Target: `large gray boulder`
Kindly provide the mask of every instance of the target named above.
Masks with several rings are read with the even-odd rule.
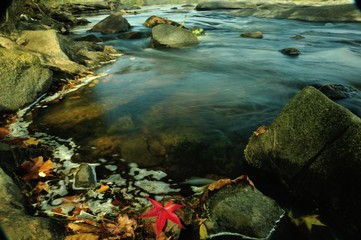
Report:
[[[0,167],[0,228],[5,236],[2,236],[9,240],[16,239],[23,240],[21,239],[36,240],[48,240],[52,239],[57,240],[64,239],[64,234],[59,231],[58,232],[54,232],[56,225],[49,219],[38,217],[34,217],[27,214],[24,207],[20,190],[10,177]]]
[[[32,54],[17,50],[9,50],[4,48],[0,48],[0,102],[0,112],[5,111],[16,111],[23,106],[32,102],[42,93],[47,91],[52,81],[52,72],[48,69],[43,67],[39,58]]]
[[[86,67],[75,62],[70,60],[68,56],[64,53],[62,45],[63,45],[61,38],[55,30],[38,30],[32,31],[23,31],[20,37],[16,41],[19,45],[23,46],[23,49],[32,53],[40,57],[41,61],[43,65],[48,67],[52,70],[57,72],[61,72],[72,76],[77,75],[85,74],[87,71]]]
[[[198,44],[199,42],[197,37],[190,31],[186,29],[174,26],[167,24],[160,24],[152,28],[152,45],[155,47],[162,47],[177,48],[190,47]]]
[[[277,223],[285,212],[279,207],[275,201],[264,195],[255,188],[248,185],[240,184],[235,184],[237,185],[227,186],[222,188],[209,198],[206,203],[207,209],[207,214],[208,218],[205,223],[209,236],[224,235],[239,235],[245,237],[245,239],[265,239],[270,236],[275,228]]]
[[[92,27],[91,31],[95,32],[99,32],[105,34],[111,34],[128,31],[131,27],[127,20],[122,16],[123,12],[118,12],[112,14],[101,21]]]
[[[254,134],[245,149],[245,156],[248,163],[254,167],[272,172],[285,182],[296,196],[309,202],[315,202],[320,209],[326,212],[330,219],[344,221],[347,226],[348,230],[361,229],[359,218],[361,214],[360,202],[361,196],[361,180],[360,176],[361,168],[361,120],[348,110],[332,101],[313,87],[306,87],[287,104],[281,113],[272,123],[264,133]]]

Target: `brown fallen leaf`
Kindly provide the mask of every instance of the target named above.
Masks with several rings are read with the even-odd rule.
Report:
[[[208,198],[209,192],[213,191],[218,190],[226,186],[237,183],[241,183],[249,185],[254,189],[255,189],[255,185],[254,184],[249,178],[247,175],[242,175],[233,180],[229,179],[220,179],[208,185],[208,187],[204,192],[201,198],[201,203],[204,203],[207,198]]]
[[[257,137],[265,133],[267,130],[268,129],[267,126],[263,125],[259,127],[258,127],[256,131],[252,133],[256,136]]]
[[[38,194],[42,192],[43,191],[49,192],[50,190],[50,186],[45,182],[39,181],[38,183],[33,190],[34,192]]]
[[[0,137],[4,137],[10,133],[10,130],[9,129],[4,127],[0,127]]]
[[[120,235],[120,234],[124,237],[134,237],[134,231],[137,225],[137,221],[134,219],[127,217],[129,216],[125,214],[123,215],[119,215],[117,219],[117,223],[109,223],[105,224],[105,227],[108,232],[114,235]]]
[[[65,240],[98,240],[99,238],[99,236],[91,233],[81,233],[77,234],[68,236],[66,236]]]
[[[71,230],[75,233],[96,233],[100,232],[101,229],[99,227],[95,226],[82,222],[72,222],[67,224],[67,228]]]
[[[40,156],[36,158],[32,158],[30,161],[26,161],[21,164],[22,168],[28,172],[23,177],[24,180],[27,181],[34,179],[38,179],[40,177],[52,176],[51,172],[54,167],[53,164],[50,159],[45,162],[44,163],[43,158],[44,157]]]

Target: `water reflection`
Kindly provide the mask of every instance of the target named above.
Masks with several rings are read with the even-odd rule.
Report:
[[[305,86],[315,84],[346,84],[360,87],[359,81],[361,61],[361,51],[357,43],[361,33],[357,24],[326,24],[292,21],[234,17],[222,13],[204,12],[191,12],[188,16],[186,24],[204,27],[207,31],[207,35],[200,38],[200,45],[192,49],[158,50],[146,48],[149,39],[133,40],[113,40],[106,43],[127,51],[127,55],[99,70],[109,74],[99,79],[97,84],[85,87],[76,92],[70,94],[60,103],[34,113],[34,126],[52,134],[66,138],[73,137],[76,143],[80,146],[76,160],[90,162],[117,154],[129,162],[135,162],[142,166],[161,169],[170,174],[170,178],[182,180],[191,176],[206,176],[212,174],[230,176],[238,176],[242,170],[243,149],[253,131],[260,125],[269,124],[291,97]],[[148,31],[141,24],[151,15],[161,13],[157,11],[127,17],[135,30]],[[360,95],[340,102],[360,114]],[[258,30],[264,32],[264,39],[241,39],[240,32]],[[298,58],[290,58],[279,53],[279,50],[286,47],[300,48],[301,54]],[[184,14],[166,14],[165,16],[180,22],[184,19]],[[306,38],[300,40],[295,40],[289,37],[299,33]]]

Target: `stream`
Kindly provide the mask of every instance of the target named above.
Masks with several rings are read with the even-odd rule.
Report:
[[[216,11],[172,11],[170,6],[153,6],[143,8],[140,14],[124,16],[132,26],[131,31],[151,32],[142,25],[149,16],[158,15],[184,24],[188,28],[195,26],[203,28],[207,34],[199,37],[200,44],[192,48],[178,49],[154,49],[148,47],[150,38],[124,40],[117,37],[121,34],[109,35],[94,34],[107,40],[100,44],[111,45],[126,53],[114,62],[103,66],[96,71],[102,75],[81,88],[66,95],[56,104],[41,104],[33,108],[29,129],[62,139],[70,139],[66,144],[71,152],[71,161],[75,163],[103,163],[116,164],[118,160],[133,167],[133,172],[158,171],[166,173],[168,180],[178,184],[191,179],[202,181],[224,177],[233,178],[246,173],[243,151],[250,136],[259,126],[270,124],[290,99],[303,88],[310,85],[341,84],[361,89],[361,29],[358,23],[317,23],[288,20],[239,17]],[[350,98],[337,101],[361,117],[361,93]],[[90,27],[107,16],[90,16],[90,25],[73,29],[76,36],[86,35]],[[302,53],[297,57],[290,57],[282,54],[278,51],[288,47],[298,48]],[[240,38],[240,33],[259,31],[263,32],[263,39]],[[301,34],[304,39],[296,40],[290,37]],[[107,173],[98,173],[100,178]]]

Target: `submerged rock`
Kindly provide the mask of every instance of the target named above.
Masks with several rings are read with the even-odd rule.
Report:
[[[238,9],[251,8],[255,8],[257,5],[253,3],[241,2],[218,1],[208,1],[210,2],[206,2],[198,3],[196,6],[196,10],[211,10],[230,9]]]
[[[265,239],[270,236],[275,228],[277,223],[285,212],[279,207],[275,201],[269,198],[256,189],[250,186],[245,186],[242,184],[235,185],[224,187],[218,191],[206,201],[208,215],[209,217],[205,223],[209,235],[220,236],[222,235],[235,234],[243,237],[254,239],[260,238]]]
[[[104,34],[111,34],[128,31],[129,30],[131,26],[126,19],[122,16],[123,14],[122,12],[118,12],[112,14],[101,21],[95,25],[93,27],[90,31],[103,33]]]
[[[322,211],[326,212],[332,221],[344,225],[348,232],[357,229],[361,229],[359,218],[361,212],[359,205],[361,183],[359,175],[361,171],[361,120],[348,110],[334,102],[313,87],[306,87],[289,102],[280,114],[263,134],[252,136],[245,150],[245,156],[248,163],[256,168],[266,170],[275,174],[286,183],[292,192],[299,198],[308,202],[314,202]]]
[[[280,51],[280,52],[286,55],[291,56],[296,56],[300,55],[300,51],[296,48],[285,48],[281,50]]]
[[[356,94],[360,91],[352,86],[351,86],[340,84],[329,84],[325,85],[316,85],[314,86],[328,97],[333,100],[338,100],[352,97],[356,95]]]
[[[177,27],[167,24],[162,24],[155,26],[152,30],[152,45],[156,47],[162,47],[177,48],[190,47],[198,44],[199,43],[198,39],[191,31],[181,28]]]
[[[263,37],[263,33],[261,31],[258,31],[254,32],[246,32],[241,34],[240,36],[244,38],[251,38],[262,39]]]

